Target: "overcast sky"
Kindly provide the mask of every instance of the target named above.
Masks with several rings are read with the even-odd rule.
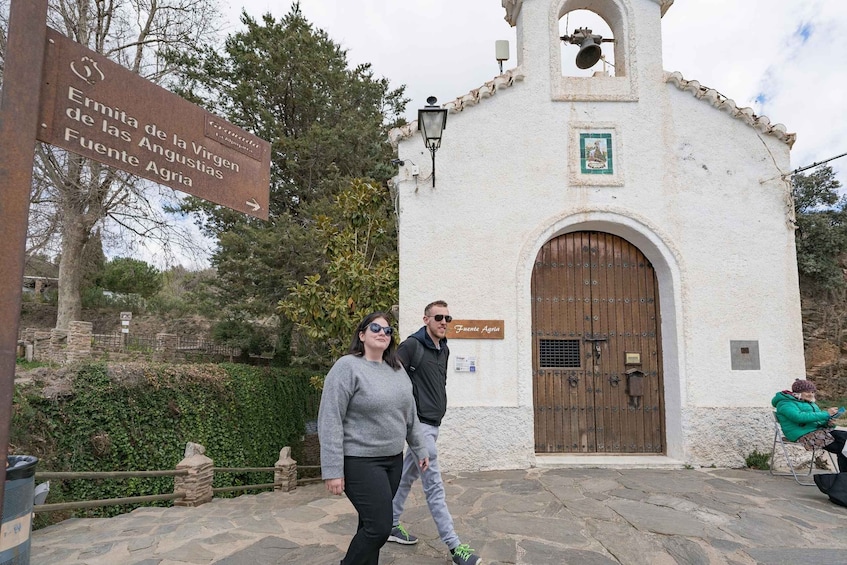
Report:
[[[664,69],[681,72],[687,80],[695,79],[734,100],[739,107],[749,106],[775,123],[782,123],[798,136],[792,152],[792,169],[847,152],[847,90],[847,0],[676,0],[662,20]],[[503,64],[505,69],[515,66],[515,30],[506,23],[500,0],[300,0],[301,9],[306,18],[346,49],[351,63],[371,62],[376,73],[389,79],[393,86],[406,85],[409,99],[407,118],[412,120],[431,94],[444,103],[484,84],[500,72],[494,56],[494,40],[509,39],[512,58]],[[243,8],[256,19],[268,11],[278,19],[290,10],[291,2],[284,0],[231,0],[224,10],[233,32],[240,28],[239,15]],[[847,156],[831,163],[847,186]]]
[[[749,106],[775,123],[782,123],[798,137],[791,153],[792,170],[847,152],[847,12],[847,0],[676,0],[662,20],[664,70],[681,72],[688,81],[694,79],[734,100],[739,107]],[[493,42],[504,38],[510,42],[511,57],[503,69],[515,67],[515,30],[505,22],[501,0],[300,0],[301,10],[307,19],[347,50],[350,64],[371,63],[376,74],[388,78],[393,87],[405,85],[408,98],[407,119],[412,120],[431,94],[443,103],[479,87],[499,73]],[[278,20],[290,10],[290,0],[231,0],[221,5],[229,33],[239,30],[241,9],[256,19],[269,12]],[[831,162],[842,184],[847,188],[847,156]],[[568,34],[580,23],[576,17],[568,20]],[[591,25],[595,33],[604,33],[595,16]],[[571,45],[563,60],[570,61],[577,48]]]

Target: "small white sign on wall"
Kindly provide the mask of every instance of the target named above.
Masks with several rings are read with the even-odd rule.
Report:
[[[455,372],[476,372],[477,366],[477,361],[476,356],[455,356]]]

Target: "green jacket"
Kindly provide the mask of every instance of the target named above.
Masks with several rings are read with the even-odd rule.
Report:
[[[780,424],[784,436],[790,441],[795,441],[800,437],[819,428],[827,428],[830,421],[829,413],[820,409],[816,403],[804,401],[797,398],[788,391],[781,391],[774,396],[771,403],[776,409],[777,419]]]

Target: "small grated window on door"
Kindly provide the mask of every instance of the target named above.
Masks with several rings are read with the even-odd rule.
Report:
[[[563,368],[579,368],[581,365],[580,344],[580,340],[550,339],[541,339],[539,348],[540,352],[540,368],[547,368],[559,367]]]

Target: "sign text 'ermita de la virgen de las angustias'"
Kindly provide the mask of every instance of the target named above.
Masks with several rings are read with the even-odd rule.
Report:
[[[40,120],[38,136],[40,140],[170,187],[267,220],[269,194],[270,156],[269,143],[158,86],[53,30],[48,29]]]

